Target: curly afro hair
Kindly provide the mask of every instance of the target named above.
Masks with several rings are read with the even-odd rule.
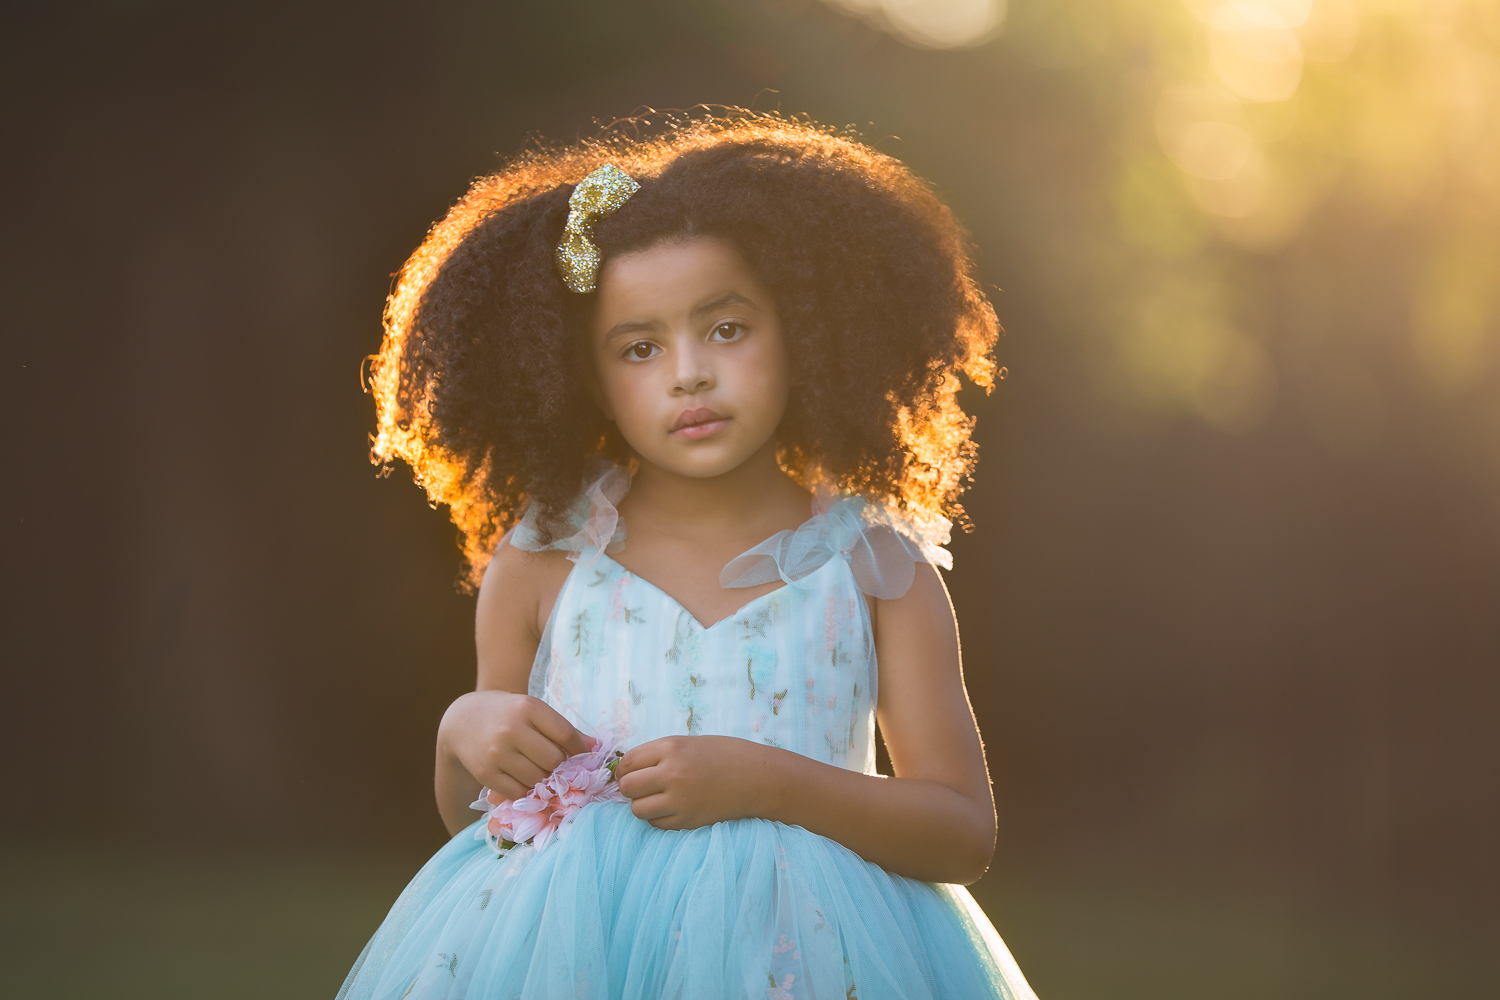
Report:
[[[841,133],[781,116],[732,111],[711,117],[668,120],[646,137],[617,128],[569,147],[533,149],[495,173],[478,179],[403,266],[386,307],[384,340],[370,372],[378,419],[370,456],[388,471],[393,458],[408,462],[433,504],[447,504],[461,535],[467,586],[477,584],[496,541],[530,503],[538,505],[543,530],[556,530],[594,454],[629,461],[629,449],[594,403],[584,376],[586,330],[596,295],[569,292],[553,264],[574,185],[598,166],[614,162],[642,185],[622,208],[596,223],[593,237],[604,258],[682,238],[715,235],[731,242],[775,296],[794,371],[789,407],[777,435],[782,467],[805,487],[819,481],[922,517],[963,514],[955,501],[976,460],[971,421],[956,402],[960,373],[988,391],[994,375],[995,312],[972,278],[967,234],[927,187],[899,162]]]

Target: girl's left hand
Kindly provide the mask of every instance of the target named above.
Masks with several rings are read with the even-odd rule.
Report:
[[[743,739],[724,736],[671,736],[650,741],[628,751],[615,768],[619,791],[632,801],[633,814],[660,829],[691,829],[726,820],[761,815],[765,812],[765,794],[772,786],[771,773],[774,767],[774,749]]]

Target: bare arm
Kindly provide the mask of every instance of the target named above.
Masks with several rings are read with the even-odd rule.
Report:
[[[526,553],[502,543],[487,568],[476,607],[476,647],[478,662],[476,690],[455,700],[444,715],[438,732],[434,785],[439,812],[450,835],[476,820],[478,813],[468,808],[483,785],[511,798],[520,796],[570,754],[589,750],[585,737],[553,709],[525,693],[530,670],[547,614],[570,565],[560,553]]]
[[[877,603],[876,642],[879,670],[878,718],[896,777],[864,775],[789,752],[730,737],[670,737],[630,750],[618,769],[621,790],[632,799],[635,814],[663,828],[691,828],[724,819],[755,816],[800,826],[836,841],[892,872],[929,881],[971,883],[983,874],[993,855],[996,827],[994,805],[980,738],[962,681],[957,628],[948,594],[935,570],[921,564],[911,590],[901,599]]]

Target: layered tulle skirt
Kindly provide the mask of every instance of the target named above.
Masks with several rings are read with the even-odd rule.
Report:
[[[715,998],[826,1000],[1034,998],[1002,942],[966,890],[893,876],[840,845],[804,829],[759,819],[736,820],[689,831],[662,831],[633,816],[627,804],[599,803],[585,807],[563,837],[539,852],[523,847],[499,859],[469,828],[444,845],[409,884],[350,972],[338,1000],[501,1000]]]

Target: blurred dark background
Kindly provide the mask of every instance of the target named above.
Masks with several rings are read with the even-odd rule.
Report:
[[[473,682],[472,599],[457,594],[455,532],[402,473],[380,481],[365,457],[373,407],[358,385],[359,360],[376,349],[389,277],[470,180],[538,135],[562,141],[640,109],[743,104],[850,126],[927,177],[970,227],[1003,325],[1006,379],[989,398],[970,393],[983,455],[949,580],[964,632],[967,677],[994,773],[1001,832],[994,868],[974,890],[1043,999],[1500,996],[1500,9],[1484,0],[1419,3],[1283,0],[1227,6],[1170,0],[678,0],[218,5],[112,0],[13,11],[3,45],[5,431],[0,954],[16,997],[329,997],[398,890],[444,836],[430,796],[431,746],[442,708]]]

